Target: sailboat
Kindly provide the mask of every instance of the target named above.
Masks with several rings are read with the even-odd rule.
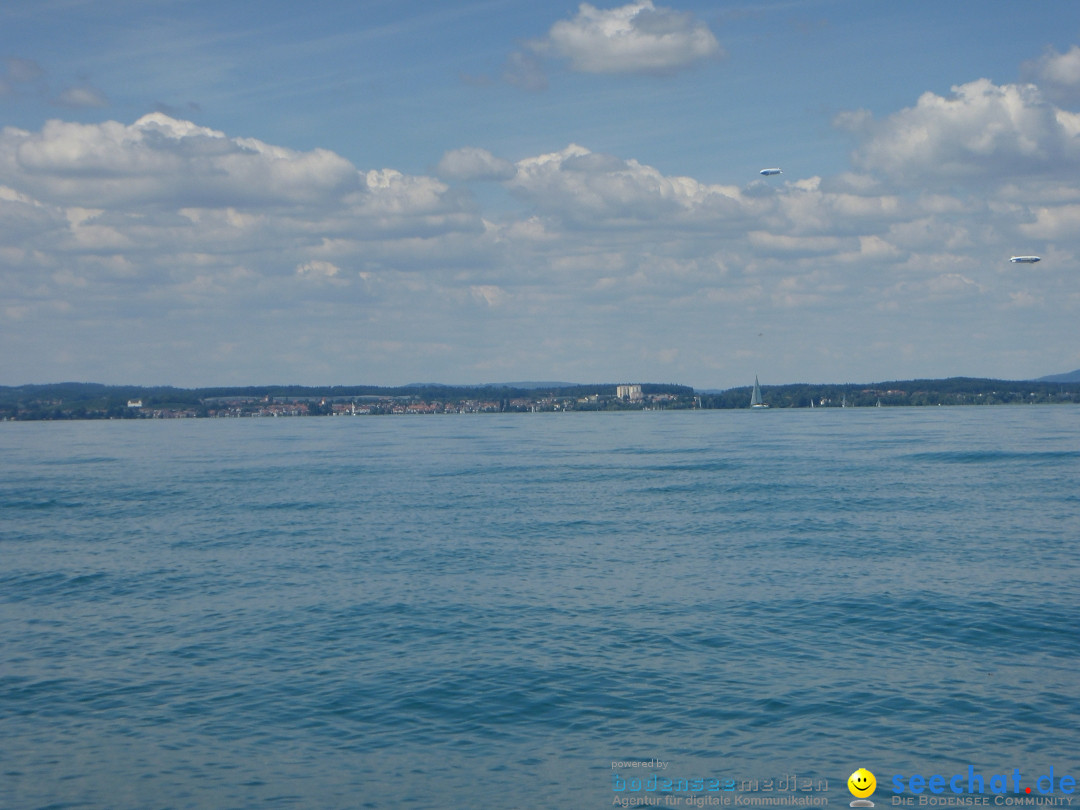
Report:
[[[751,400],[750,407],[756,409],[762,409],[770,407],[767,404],[763,403],[757,375],[755,375],[755,381]]]

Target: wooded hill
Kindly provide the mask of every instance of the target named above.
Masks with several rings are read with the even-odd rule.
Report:
[[[761,385],[764,403],[773,408],[810,408],[812,402],[815,407],[842,407],[846,401],[847,407],[908,406],[1021,404],[1080,402],[1080,383],[1033,381],[1009,381],[977,378],[957,377],[942,379],[925,379],[858,384],[788,384],[772,386]],[[752,387],[748,386],[700,395],[702,408],[746,408],[749,404]]]
[[[451,386],[432,384],[395,387],[365,386],[318,386],[280,385],[185,389],[171,387],[111,386],[99,383],[64,383],[0,387],[0,419],[138,418],[156,410],[186,412],[190,415],[205,416],[215,407],[227,402],[302,402],[307,404],[312,415],[330,413],[334,402],[435,402],[453,404],[469,401],[492,401],[504,405],[516,400],[539,401],[552,398],[572,402],[587,398],[606,401],[615,400],[618,384],[566,385],[519,387],[496,385],[470,386]],[[694,390],[688,386],[673,384],[641,384],[642,393],[645,397],[667,395],[689,406],[693,402]],[[140,402],[139,409],[130,408],[128,402]]]

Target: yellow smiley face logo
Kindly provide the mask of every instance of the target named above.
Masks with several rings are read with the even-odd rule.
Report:
[[[865,798],[873,794],[876,788],[876,779],[873,773],[864,768],[858,768],[848,779],[848,788],[852,795],[859,798]]]

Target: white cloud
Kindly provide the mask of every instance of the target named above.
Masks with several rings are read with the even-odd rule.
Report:
[[[296,267],[296,274],[301,277],[312,279],[331,279],[338,276],[340,269],[333,263],[321,260],[313,260],[302,263]]]
[[[797,235],[824,233],[839,235],[851,235],[863,232],[877,223],[890,222],[903,215],[900,197],[887,193],[855,194],[844,191],[829,191],[822,188],[821,178],[811,177],[791,184],[772,202],[773,210],[767,215],[771,230],[784,230]]]
[[[506,180],[512,178],[516,171],[513,163],[495,156],[487,150],[474,147],[466,147],[446,152],[439,162],[436,171],[439,176],[454,180]]]
[[[1042,80],[1070,87],[1080,86],[1080,46],[1073,45],[1066,54],[1060,54],[1052,49],[1042,59],[1039,66],[1039,76]]]
[[[85,125],[52,120],[37,133],[5,127],[0,133],[0,284],[12,307],[27,313],[45,313],[40,303],[50,299],[103,324],[149,313],[161,323],[180,310],[190,318],[206,307],[229,307],[241,322],[260,306],[281,312],[295,311],[305,299],[333,294],[341,301],[379,289],[392,296],[407,295],[404,271],[424,267],[435,276],[467,260],[477,266],[492,243],[479,216],[468,212],[442,181],[385,169],[362,172],[326,149],[300,152],[226,134],[156,113],[129,125],[112,122]],[[342,267],[352,267],[367,284],[351,284]]]
[[[1034,210],[1035,222],[1021,224],[1018,229],[1026,236],[1034,239],[1049,240],[1068,238],[1080,233],[1080,205],[1070,205],[1038,207]]]
[[[958,250],[972,247],[974,242],[967,228],[933,217],[923,217],[915,219],[902,221],[891,224],[888,231],[889,242],[906,250],[932,250],[937,249]]]
[[[666,176],[653,167],[638,162],[596,153],[573,143],[560,151],[518,161],[516,176],[507,184],[510,188],[549,215],[576,222],[604,221],[613,226],[623,223],[627,227],[638,227],[643,222],[663,222],[669,226],[693,227],[703,219],[714,222],[740,217],[747,211],[737,187],[703,184],[689,177]]]
[[[470,291],[475,300],[479,301],[489,307],[496,307],[505,303],[508,298],[506,291],[495,285],[475,285],[470,288]]]
[[[694,19],[693,15],[655,6],[650,0],[639,0],[624,6],[603,10],[582,2],[574,19],[560,21],[553,25],[547,37],[537,48],[543,51],[551,51],[568,60],[574,70],[590,73],[670,73],[722,55],[722,51],[715,37],[705,24]]]
[[[845,240],[838,237],[828,236],[795,236],[787,234],[775,234],[764,231],[751,231],[748,235],[749,244],[765,253],[788,254],[834,254],[845,246]]]
[[[1031,308],[1043,302],[1027,291],[1009,292],[1009,297],[1010,305],[1017,308]]]
[[[1080,46],[1074,45],[1063,55],[1051,47],[1046,50],[1041,58],[1023,65],[1025,74],[1032,77],[1047,94],[1051,98],[1064,102],[1074,102],[1080,99]]]
[[[819,312],[832,325],[802,324],[801,329],[826,341],[838,321],[876,337],[921,330],[923,321],[888,321],[894,312],[915,318],[923,307],[977,303],[1035,319],[1052,307],[1080,307],[1066,273],[1046,272],[1080,255],[1080,185],[1063,174],[1052,181],[1020,175],[961,197],[953,188],[913,190],[876,165],[835,177],[797,176],[763,190],[752,181],[741,188],[675,175],[631,158],[599,153],[576,144],[509,163],[476,146],[445,152],[436,178],[385,168],[359,168],[329,150],[296,151],[154,113],[131,124],[50,122],[37,133],[8,127],[0,132],[0,285],[6,309],[20,318],[23,347],[44,336],[84,360],[113,342],[116,330],[153,324],[165,344],[182,346],[161,369],[228,343],[261,369],[283,361],[260,336],[275,328],[306,342],[293,367],[298,378],[315,373],[301,361],[305,354],[369,358],[375,346],[395,347],[363,372],[367,379],[392,383],[421,356],[467,358],[431,371],[460,379],[466,368],[499,367],[516,356],[553,367],[599,369],[603,361],[581,356],[585,344],[613,357],[639,335],[663,332],[654,343],[683,364],[702,354],[701,340],[722,346],[764,323],[790,323],[796,308]],[[514,205],[488,210],[453,180],[498,179],[516,198]],[[1039,290],[1017,295],[1018,271],[1005,260],[1016,251],[1043,254]],[[920,109],[934,138],[946,139],[960,113],[930,105]],[[574,335],[545,356],[535,334]],[[863,149],[888,138],[888,118],[868,129]],[[207,383],[196,368],[184,382]],[[912,342],[923,350],[934,341],[921,335]],[[965,96],[951,103],[980,107]]]
[[[947,297],[980,294],[984,291],[981,285],[961,274],[955,273],[941,275],[931,279],[926,284],[926,289],[933,295],[939,297]]]
[[[55,207],[44,205],[28,195],[7,186],[0,185],[0,248],[18,244],[20,254],[28,247],[41,243],[47,245],[55,242],[67,226],[67,219],[64,211]]]
[[[861,236],[859,240],[859,253],[862,258],[868,258],[878,260],[895,260],[900,258],[904,255],[902,251],[889,242],[874,234]]]
[[[889,311],[917,312],[920,307],[930,304],[955,303],[968,299],[976,299],[987,291],[979,284],[963,274],[954,272],[947,272],[925,277],[913,276],[900,281],[882,292],[877,304],[878,310]]]
[[[141,204],[244,205],[253,206],[328,201],[360,187],[359,175],[349,162],[331,152],[319,149],[304,153],[264,144],[254,139],[228,138],[222,133],[153,112],[128,126],[111,120],[100,124],[82,124],[52,120],[37,134],[6,127],[0,134],[0,183],[4,177],[19,177],[37,198],[64,204],[94,199],[105,205]]]
[[[877,122],[862,114],[837,118],[837,125],[849,128],[863,139],[854,156],[854,162],[863,170],[888,176],[894,182],[904,185],[946,186],[960,181],[982,186],[1014,178],[1051,177],[1080,168],[1080,115],[1056,108],[1045,100],[1038,87],[1028,84],[997,85],[984,79],[953,87],[949,98],[925,92],[914,105]]]

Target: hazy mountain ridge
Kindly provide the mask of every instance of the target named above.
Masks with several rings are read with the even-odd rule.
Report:
[[[1071,372],[1041,377],[1034,380],[1037,382],[1060,382],[1065,383],[1076,382],[1080,382],[1080,369]]]

